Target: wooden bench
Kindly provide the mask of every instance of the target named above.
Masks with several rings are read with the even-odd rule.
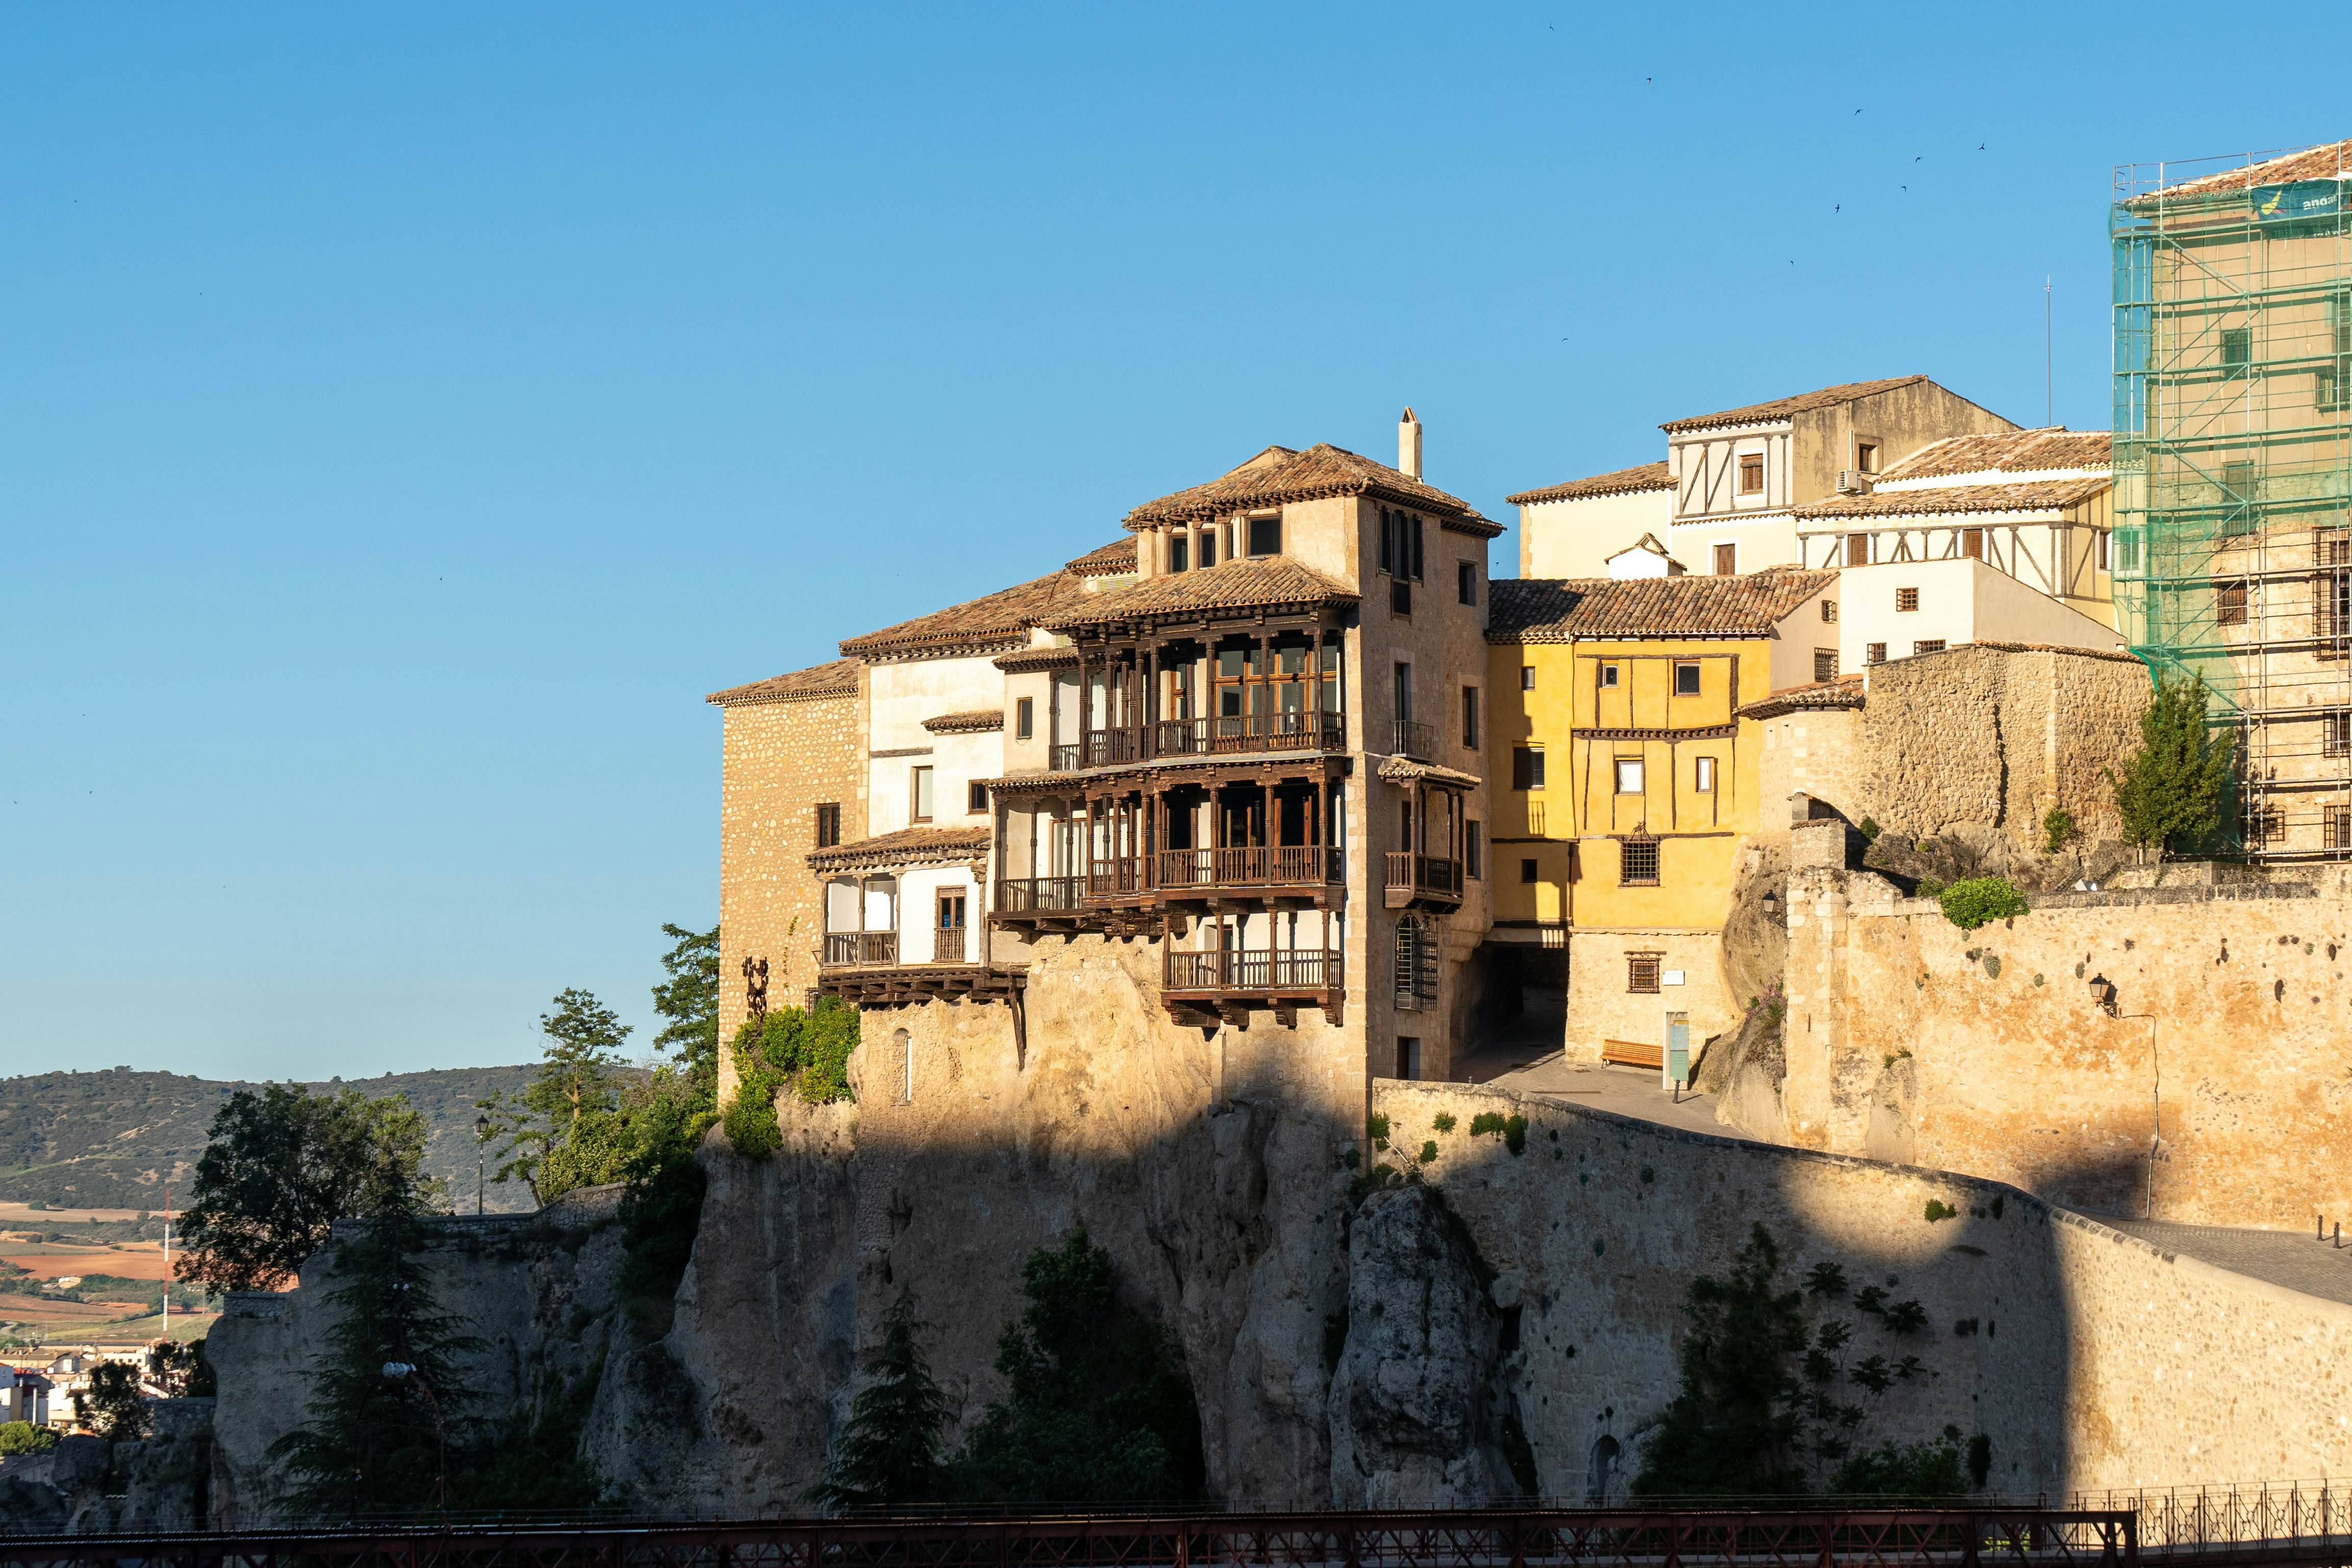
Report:
[[[1664,1046],[1658,1042],[1643,1043],[1607,1039],[1602,1042],[1601,1059],[1606,1063],[1652,1068],[1662,1068],[1664,1065]]]

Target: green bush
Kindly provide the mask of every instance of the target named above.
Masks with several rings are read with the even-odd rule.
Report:
[[[1383,1113],[1375,1113],[1368,1119],[1368,1131],[1376,1149],[1386,1147],[1391,1132],[1391,1120]]]
[[[1957,1208],[1935,1199],[1928,1199],[1925,1205],[1924,1215],[1926,1221],[1932,1224],[1958,1216],[1959,1212]]]
[[[1469,1130],[1472,1136],[1500,1135],[1505,1131],[1506,1119],[1500,1112],[1483,1112],[1474,1115]]]
[[[1828,1489],[1832,1496],[1923,1500],[1963,1496],[1970,1488],[1964,1475],[1960,1429],[1948,1425],[1941,1442],[1900,1446],[1889,1442],[1848,1459],[1832,1477]],[[1988,1472],[1990,1443],[1981,1437],[1969,1444],[1969,1456],[1973,1466],[1980,1441]]]
[[[1858,830],[1866,841],[1874,842],[1882,831],[1880,826],[1871,817],[1865,816],[1859,825]]]
[[[2063,808],[2053,806],[2046,813],[2042,822],[2044,836],[2044,854],[2056,855],[2079,836],[2079,828],[2073,816]]]
[[[53,1429],[20,1420],[0,1423],[0,1456],[27,1455],[40,1453],[55,1446],[58,1436]]]
[[[1962,930],[1973,931],[1991,921],[2027,913],[2028,904],[2017,888],[2003,877],[1982,877],[1960,879],[1944,888],[1937,894],[1946,918]]]
[[[1451,1132],[1456,1125],[1456,1120],[1451,1113],[1442,1112],[1437,1114],[1433,1120],[1433,1128],[1440,1133]]]
[[[737,1091],[721,1118],[730,1143],[738,1152],[755,1159],[773,1152],[782,1142],[772,1102],[778,1093],[789,1087],[806,1103],[824,1103],[854,1099],[847,1078],[847,1063],[860,1038],[860,1012],[835,998],[823,996],[813,1009],[782,1008],[744,1023],[732,1042],[739,1079]]]

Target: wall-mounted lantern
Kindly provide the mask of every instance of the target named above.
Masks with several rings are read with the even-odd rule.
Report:
[[[2117,989],[2103,973],[2092,977],[2086,984],[2094,1002],[2111,1017],[2119,1016],[2119,1005]]]

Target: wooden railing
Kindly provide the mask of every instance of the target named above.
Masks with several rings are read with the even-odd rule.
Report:
[[[1431,725],[1407,720],[1393,720],[1391,751],[1394,754],[1425,760],[1435,756],[1433,731]]]
[[[1083,906],[1087,879],[1081,876],[1069,876],[1001,879],[997,885],[996,910],[1004,914],[1075,911]]]
[[[1343,956],[1339,951],[1234,951],[1181,952],[1169,948],[1163,954],[1163,988],[1171,991],[1204,991],[1224,993],[1336,991],[1343,987]]]
[[[935,928],[932,963],[947,964],[962,964],[971,962],[966,926]]]
[[[1129,857],[1093,860],[1087,892],[1089,897],[1101,898],[1140,891],[1142,887],[1142,863],[1139,858]]]
[[[1404,892],[1413,895],[1460,898],[1464,890],[1463,865],[1457,860],[1403,852],[1389,852],[1386,856],[1386,887],[1391,893]]]
[[[1339,849],[1325,846],[1265,846],[1161,850],[1157,854],[1155,868],[1156,886],[1163,889],[1274,886],[1297,887],[1337,884],[1344,879],[1344,854]]]
[[[1343,750],[1345,746],[1345,717],[1339,712],[1290,711],[1160,721],[1154,727],[1154,755],[1177,756],[1295,750]]]
[[[824,935],[824,963],[826,967],[857,967],[895,966],[898,961],[898,940],[897,931],[874,931],[870,932],[829,932]]]

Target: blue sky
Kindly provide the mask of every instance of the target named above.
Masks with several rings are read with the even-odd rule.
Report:
[[[2227,93],[2207,53],[2157,45],[2210,31],[2210,10],[1685,6],[626,6],[565,5],[11,7],[0,13],[0,1073],[128,1064],[220,1076],[348,1076],[527,1058],[551,994],[586,984],[645,1024],[663,922],[715,920],[719,721],[702,693],[829,658],[836,639],[1024,578],[1111,538],[1132,503],[1213,475],[1266,443],[1329,440],[1386,458],[1403,404],[1427,423],[1430,477],[1501,518],[1507,492],[1662,456],[1659,420],[1843,380],[1921,372],[2020,421],[2043,416],[2042,279],[2053,279],[2058,419],[2105,426],[2105,205],[2114,163],[2303,143],[2352,133],[2319,58]],[[2250,6],[2234,37],[2332,37],[2329,14]]]

